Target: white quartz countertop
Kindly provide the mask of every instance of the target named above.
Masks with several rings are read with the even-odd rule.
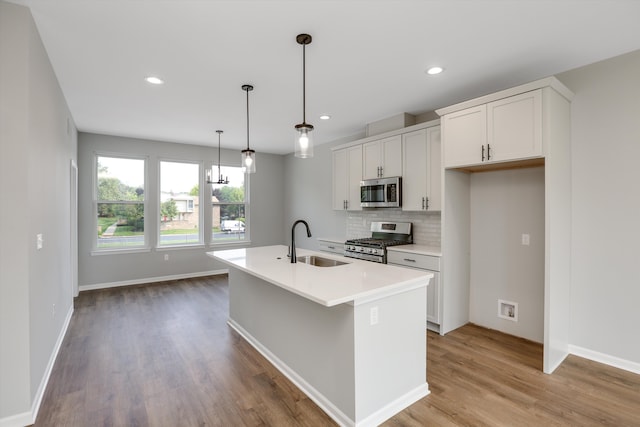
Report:
[[[292,264],[287,256],[288,246],[270,246],[224,250],[207,252],[207,255],[231,266],[237,268],[273,284],[317,303],[328,307],[346,303],[360,304],[390,295],[427,285],[433,274],[428,272],[359,260],[326,253],[300,249],[296,250],[297,256],[314,255],[346,262],[348,264],[331,267],[319,267],[299,262]]]
[[[442,256],[442,252],[440,247],[412,244],[402,245],[386,247],[388,251],[402,252],[441,257]]]

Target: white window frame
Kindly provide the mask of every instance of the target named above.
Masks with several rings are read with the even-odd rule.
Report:
[[[150,251],[148,230],[149,224],[148,208],[149,204],[148,190],[149,182],[148,177],[149,157],[132,154],[111,152],[95,151],[93,154],[92,202],[93,206],[93,230],[97,230],[92,235],[92,248],[91,255],[102,255],[127,253],[146,252]],[[144,225],[143,244],[139,246],[115,248],[98,248],[98,236],[97,232],[98,222],[98,204],[106,202],[98,200],[98,157],[106,157],[137,160],[143,160],[144,164],[144,200],[142,203],[144,210]],[[118,202],[106,201],[107,203],[120,204],[140,204],[140,202],[128,201],[120,201]]]
[[[204,211],[202,199],[204,180],[204,175],[203,162],[186,159],[164,158],[158,158],[157,163],[157,169],[158,173],[157,178],[157,195],[158,199],[157,208],[157,229],[156,250],[160,251],[183,248],[192,248],[205,247],[204,232]],[[161,237],[160,228],[161,224],[160,217],[161,212],[162,176],[162,162],[167,162],[189,164],[194,164],[198,165],[198,182],[200,202],[200,207],[198,217],[198,243],[193,243],[169,244],[161,245]]]
[[[245,228],[244,239],[240,240],[226,241],[216,241],[213,237],[213,230],[209,234],[209,246],[212,247],[235,246],[245,246],[251,244],[250,235],[251,224],[250,215],[250,180],[251,174],[244,173],[244,203],[217,203],[211,202],[211,211],[210,215],[213,220],[213,207],[223,205],[231,205],[235,204],[240,205],[244,205],[245,221]],[[242,167],[237,165],[229,165],[221,164],[221,166],[242,169]],[[209,190],[207,194],[211,197],[210,195],[212,187],[210,184],[205,184]]]

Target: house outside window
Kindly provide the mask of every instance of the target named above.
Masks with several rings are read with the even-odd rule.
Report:
[[[97,231],[95,249],[100,252],[142,249],[147,246],[147,238],[145,232],[145,208],[146,202],[145,191],[146,159],[139,158],[101,155],[95,154],[95,171],[96,184],[94,188],[94,203]]]
[[[199,200],[200,165],[195,163],[172,161],[160,161],[159,165],[160,173],[160,202],[159,211],[160,215],[158,247],[165,247],[202,244],[202,237],[201,228],[202,218]]]
[[[248,188],[248,175],[244,174],[241,167],[222,166],[221,169],[221,174],[229,179],[229,184],[215,184],[207,185],[211,190],[212,214],[212,227],[211,242],[213,245],[243,242],[249,242],[249,220],[248,215],[249,211]]]

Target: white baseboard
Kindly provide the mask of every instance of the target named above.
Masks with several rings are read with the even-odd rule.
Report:
[[[427,382],[386,405],[356,424],[357,427],[373,426],[377,426],[424,397],[430,394],[430,392]]]
[[[569,352],[574,355],[617,368],[625,370],[633,373],[640,374],[640,363],[630,361],[613,356],[588,349],[573,345],[569,345]]]
[[[377,426],[402,410],[426,396],[430,393],[429,388],[427,383],[422,385],[391,402],[357,423],[338,408],[327,398],[299,375],[285,363],[265,347],[243,328],[232,319],[228,319],[228,324],[283,374],[302,391],[330,417],[340,426],[359,427]]]
[[[150,283],[167,281],[215,275],[226,274],[228,273],[228,269],[221,269],[212,271],[189,273],[166,276],[153,277],[130,280],[97,284],[85,285],[78,286],[80,292],[84,291],[102,289]]]
[[[23,413],[14,415],[0,419],[0,427],[22,427],[27,426],[33,424],[33,417],[31,412],[25,412]]]
[[[33,424],[35,421],[54,365],[70,323],[74,309],[72,303],[64,321],[63,326],[59,334],[53,350],[49,359],[48,363],[32,404],[30,411],[0,419],[0,427],[21,427]]]

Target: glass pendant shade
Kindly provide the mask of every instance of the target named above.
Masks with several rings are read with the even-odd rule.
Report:
[[[314,153],[313,140],[313,126],[305,123],[295,126],[295,157],[304,158],[309,158],[313,157]]]
[[[241,163],[244,173],[256,173],[255,151],[250,149],[246,149],[241,151]]]

